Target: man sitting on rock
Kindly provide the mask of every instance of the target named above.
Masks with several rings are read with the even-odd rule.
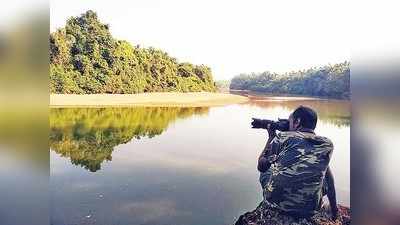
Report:
[[[331,207],[332,217],[336,219],[338,212],[336,201],[334,184],[332,175],[328,167],[333,149],[333,144],[329,139],[315,134],[314,131],[317,121],[317,115],[315,111],[308,107],[300,106],[289,116],[289,131],[279,133],[267,126],[269,137],[265,148],[258,160],[258,169],[261,173],[260,177],[260,181],[263,187],[263,202],[252,212],[247,213],[240,217],[236,224],[264,224],[261,220],[267,222],[268,218],[277,217],[284,214],[288,220],[292,219],[296,220],[303,219],[307,221],[316,215],[321,212],[322,202],[323,195],[327,194]]]

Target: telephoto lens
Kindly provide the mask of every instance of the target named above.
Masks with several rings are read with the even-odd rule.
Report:
[[[268,120],[259,119],[255,118],[251,118],[254,120],[251,122],[252,128],[255,128],[268,129],[268,125],[269,125],[271,130],[288,131],[289,129],[289,120],[287,119],[278,119],[278,121]]]

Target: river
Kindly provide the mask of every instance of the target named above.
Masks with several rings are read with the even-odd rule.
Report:
[[[266,130],[250,128],[251,117],[270,119],[286,118],[299,105],[310,106],[317,111],[319,117],[316,133],[331,139],[335,147],[330,166],[335,177],[338,202],[348,206],[350,202],[350,101],[294,98],[273,99],[262,97],[254,99],[247,103],[215,107],[187,108],[156,107],[114,108],[51,108],[50,113],[50,205],[51,225],[92,224],[106,225],[115,224],[121,225],[142,224],[171,224],[194,225],[231,224],[241,214],[255,208],[262,199],[262,192],[258,179],[259,174],[256,168],[257,158],[265,145],[267,135]]]

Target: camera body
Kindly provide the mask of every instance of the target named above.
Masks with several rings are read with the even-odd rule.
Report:
[[[289,120],[287,119],[278,119],[278,121],[269,120],[265,120],[261,119],[253,118],[253,121],[251,122],[252,128],[255,128],[268,129],[268,123],[270,127],[270,130],[289,131]]]

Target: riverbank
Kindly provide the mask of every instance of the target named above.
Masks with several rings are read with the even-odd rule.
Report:
[[[276,93],[267,93],[248,90],[235,90],[231,89],[225,93],[228,93],[240,95],[247,97],[252,100],[263,99],[268,99],[272,101],[282,101],[303,100],[333,100],[344,101],[348,101],[351,99],[349,98],[339,98],[324,96],[301,95],[292,94]]]
[[[114,106],[143,106],[188,107],[197,107],[220,106],[230,104],[234,104],[243,103],[248,101],[247,97],[232,94],[222,93],[198,92],[183,93],[171,92],[159,92],[155,93],[125,94],[91,94],[87,95],[65,94],[50,94],[50,107],[91,107]]]

